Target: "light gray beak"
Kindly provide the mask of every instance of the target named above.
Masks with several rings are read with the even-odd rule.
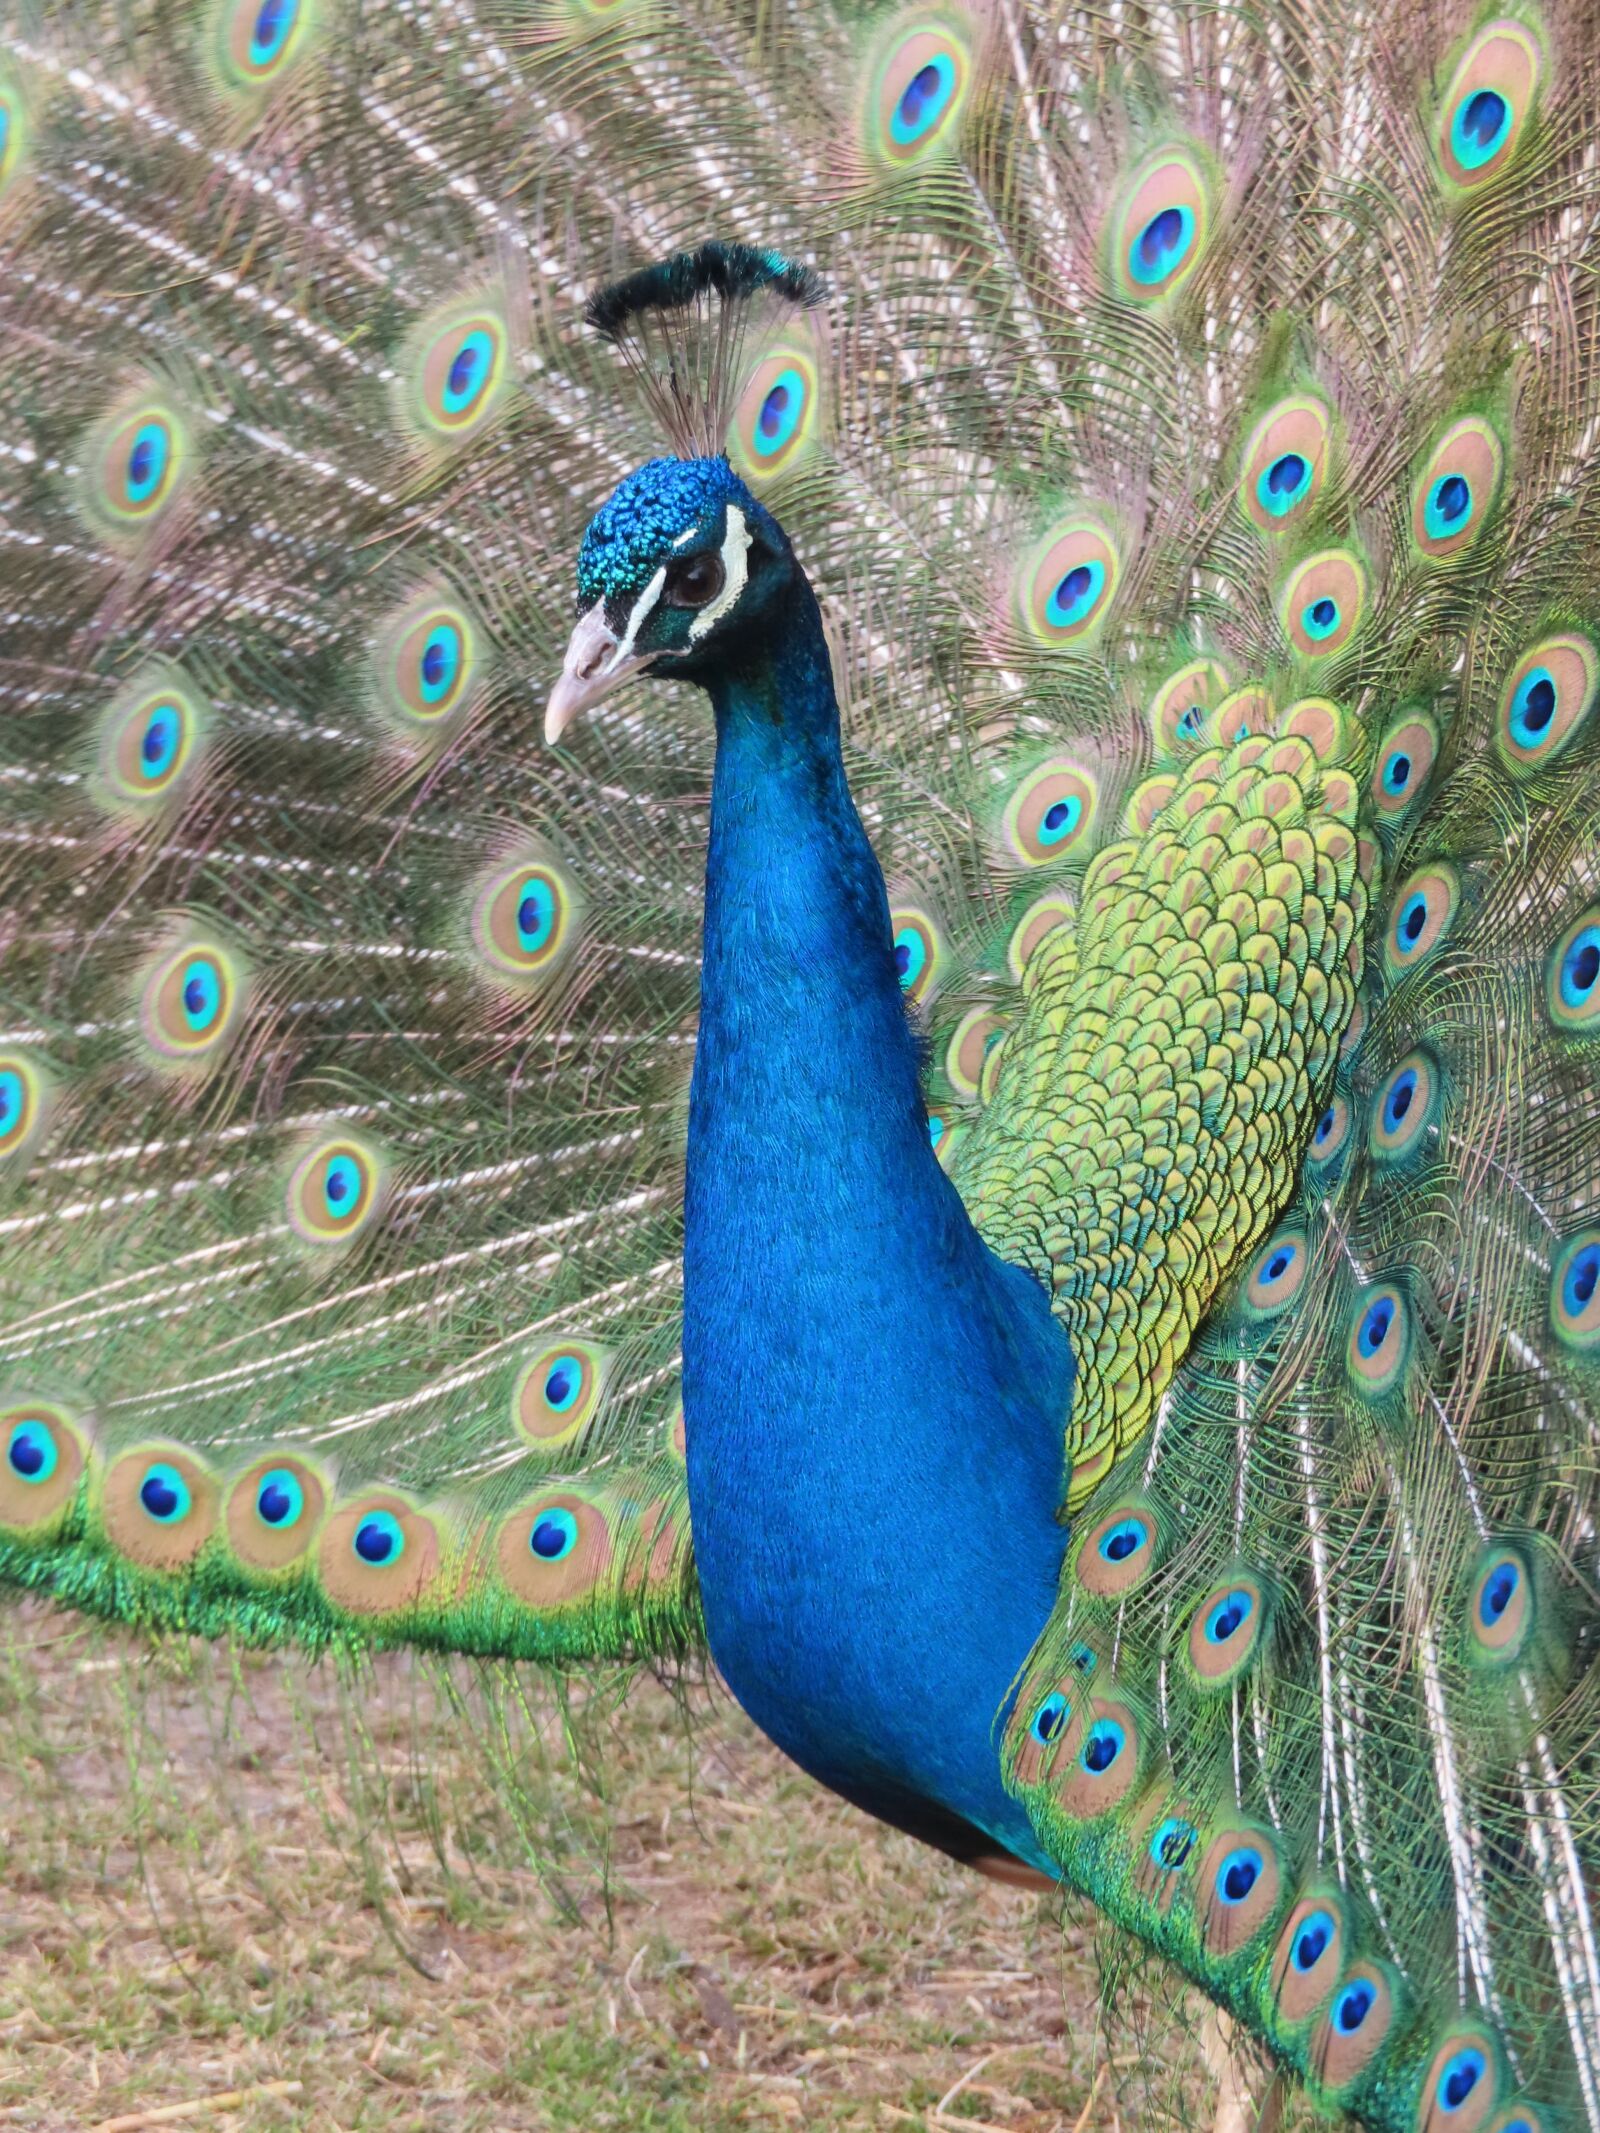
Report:
[[[624,640],[619,640],[605,620],[602,601],[597,601],[580,619],[569,642],[561,674],[548,698],[545,716],[546,743],[554,746],[572,720],[650,664],[649,655],[635,654]]]

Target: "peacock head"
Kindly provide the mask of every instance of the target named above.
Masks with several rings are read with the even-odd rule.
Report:
[[[740,480],[724,456],[652,460],[627,477],[590,521],[580,551],[577,570],[579,619],[546,709],[546,739],[553,744],[573,718],[649,667],[666,676],[700,681],[754,643],[797,568],[786,535]]]
[[[553,743],[575,716],[645,668],[704,683],[753,647],[798,572],[789,541],[733,471],[723,449],[742,376],[742,351],[753,322],[765,328],[824,297],[816,274],[772,249],[713,240],[639,270],[595,292],[587,306],[588,323],[620,352],[637,379],[676,456],[651,460],[625,479],[592,519],[577,562],[579,620],[546,711],[546,737]]]

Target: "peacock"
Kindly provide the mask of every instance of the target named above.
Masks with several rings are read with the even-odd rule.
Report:
[[[0,1576],[135,1629],[356,1654],[398,1646],[568,1667],[711,1657],[754,1722],[826,1787],[981,1872],[1069,1885],[1199,1988],[1320,2106],[1382,2133],[1600,2133],[1600,17],[1587,1],[925,0],[14,0],[0,72],[3,811],[0,815]]]

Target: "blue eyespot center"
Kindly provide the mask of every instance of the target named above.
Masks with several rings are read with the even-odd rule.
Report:
[[[806,384],[798,369],[792,366],[782,371],[769,388],[760,406],[751,441],[757,453],[764,457],[771,457],[782,451],[794,436],[804,412],[806,399]]]
[[[1334,1107],[1330,1105],[1325,1110],[1319,1120],[1313,1136],[1315,1144],[1320,1147],[1328,1140],[1334,1129],[1336,1116]]]
[[[1031,1729],[1034,1739],[1042,1744],[1047,1744],[1057,1736],[1065,1723],[1066,1699],[1058,1694],[1053,1694],[1044,1700],[1035,1714]]]
[[[399,1560],[405,1549],[405,1537],[403,1527],[394,1515],[385,1511],[376,1511],[366,1515],[357,1527],[352,1543],[354,1552],[361,1561],[375,1569]]]
[[[172,1465],[163,1462],[154,1464],[147,1470],[139,1491],[140,1503],[149,1516],[163,1524],[176,1523],[186,1515],[191,1507],[190,1491],[181,1474]]]
[[[139,504],[148,501],[159,487],[167,468],[170,452],[168,432],[163,422],[147,421],[138,428],[126,463],[125,492],[129,502]]]
[[[1297,1255],[1296,1247],[1286,1244],[1281,1244],[1272,1251],[1263,1268],[1263,1281],[1269,1285],[1277,1285],[1293,1266]]]
[[[1114,1563],[1122,1563],[1147,1544],[1150,1535],[1142,1520],[1130,1517],[1117,1522],[1102,1537],[1099,1543],[1099,1551],[1103,1558]]]
[[[1054,628],[1067,628],[1083,622],[1099,598],[1105,583],[1105,566],[1097,559],[1090,559],[1067,570],[1052,589],[1045,608],[1046,621]]]
[[[1586,1005],[1600,980],[1600,925],[1586,926],[1567,948],[1561,965],[1560,988],[1563,1001],[1569,1008],[1580,1009]]]
[[[41,1420],[23,1419],[12,1427],[8,1441],[7,1458],[11,1471],[26,1483],[37,1485],[47,1481],[55,1471],[58,1463],[58,1451],[53,1433]]]
[[[1438,2085],[1438,2098],[1443,2111],[1453,2112],[1462,2106],[1487,2072],[1487,2061],[1483,2052],[1474,2046],[1454,2054],[1441,2073]]]
[[[1307,461],[1298,453],[1290,452],[1279,456],[1267,470],[1266,485],[1270,496],[1292,500],[1299,493],[1309,476],[1310,469]]]
[[[1471,489],[1465,478],[1458,474],[1444,476],[1435,483],[1428,502],[1428,510],[1431,516],[1446,526],[1456,526],[1471,509]]]
[[[1362,1320],[1357,1341],[1358,1348],[1363,1357],[1370,1359],[1381,1349],[1389,1334],[1395,1315],[1395,1305],[1391,1298],[1381,1297],[1369,1306]]]
[[[1190,738],[1198,737],[1203,730],[1204,712],[1202,706],[1191,704],[1185,711],[1177,722],[1177,729],[1180,734]]]
[[[1412,769],[1411,757],[1402,750],[1397,750],[1390,756],[1384,770],[1383,781],[1386,790],[1393,796],[1403,792],[1410,781]]]
[[[545,1403],[554,1411],[564,1412],[570,1409],[578,1398],[583,1382],[582,1364],[575,1357],[561,1356],[553,1363],[547,1373],[543,1387]]]
[[[1243,1902],[1255,1886],[1263,1871],[1263,1860],[1259,1851],[1248,1847],[1229,1853],[1218,1874],[1218,1894],[1224,1903],[1231,1905]]]
[[[1195,228],[1194,212],[1188,205],[1168,205],[1145,223],[1136,236],[1130,251],[1129,266],[1133,279],[1141,285],[1148,286],[1165,280],[1181,262],[1191,246]]]
[[[1392,1133],[1400,1126],[1410,1112],[1416,1093],[1418,1078],[1415,1069],[1406,1069],[1392,1084],[1385,1101],[1383,1117],[1386,1130]]]
[[[1343,2034],[1353,2034],[1362,2026],[1375,2003],[1376,1994],[1372,1986],[1358,1979],[1342,1989],[1334,2004],[1333,2015],[1334,2026]]]
[[[1163,1871],[1172,1872],[1182,1867],[1191,1855],[1197,1840],[1197,1833],[1193,1825],[1181,1818],[1168,1817],[1159,1825],[1152,1838],[1150,1846],[1150,1858]]]
[[[577,1545],[578,1525],[572,1513],[557,1505],[540,1513],[532,1526],[529,1543],[531,1552],[544,1562],[553,1564],[568,1557]]]
[[[1101,1775],[1110,1769],[1122,1752],[1126,1738],[1123,1726],[1112,1720],[1103,1718],[1096,1720],[1090,1729],[1081,1753],[1082,1766],[1091,1775]]]
[[[1480,1618],[1486,1628],[1492,1628],[1502,1619],[1516,1592],[1520,1581],[1520,1573],[1516,1564],[1505,1562],[1496,1566],[1484,1582],[1481,1593],[1479,1607]]]
[[[361,1185],[361,1175],[356,1161],[346,1153],[332,1156],[327,1164],[323,1187],[324,1203],[330,1215],[340,1217],[347,1215],[358,1199]]]
[[[262,0],[253,28],[249,50],[250,63],[260,67],[278,56],[287,40],[298,13],[298,0]]]
[[[1331,597],[1323,596],[1313,603],[1309,611],[1310,620],[1319,633],[1331,631],[1338,619],[1338,607]]]
[[[519,945],[526,953],[535,954],[547,944],[554,929],[556,914],[555,896],[549,884],[541,878],[532,877],[523,885],[517,909],[516,920]]]
[[[462,643],[460,631],[453,623],[439,623],[430,633],[425,643],[420,663],[420,694],[425,704],[434,705],[448,694],[458,677],[462,661]]]
[[[1563,1305],[1568,1315],[1575,1319],[1581,1316],[1593,1300],[1600,1285],[1600,1244],[1590,1243],[1575,1254],[1566,1272],[1563,1283]]]
[[[492,378],[495,356],[494,342],[486,328],[478,325],[466,333],[452,356],[441,392],[442,411],[447,416],[454,417],[468,414],[486,390]]]
[[[953,60],[946,53],[936,53],[923,65],[906,85],[895,107],[890,123],[891,136],[899,146],[910,146],[928,134],[947,109],[956,87],[956,70]]]
[[[1041,844],[1048,845],[1059,843],[1077,829],[1082,817],[1082,800],[1077,794],[1070,794],[1054,802],[1046,811],[1040,823],[1038,835]]]
[[[181,721],[175,706],[162,704],[151,711],[140,741],[140,759],[146,775],[153,778],[162,776],[171,766],[181,738]]]
[[[1512,123],[1512,111],[1507,99],[1493,88],[1479,88],[1458,108],[1452,127],[1452,145],[1459,161],[1466,169],[1477,169],[1490,160],[1503,144]]]
[[[1205,1632],[1208,1641],[1214,1644],[1226,1643],[1248,1621],[1254,1610],[1254,1596],[1246,1589],[1236,1589],[1226,1594],[1213,1604],[1206,1617]]]
[[[289,1469],[274,1469],[262,1476],[257,1488],[255,1509],[263,1523],[274,1529],[282,1529],[296,1524],[304,1511],[304,1492],[298,1479]]]
[[[1323,1956],[1331,1942],[1335,1931],[1334,1921],[1328,1913],[1319,1911],[1304,1920],[1295,1937],[1292,1950],[1292,1959],[1296,1968],[1303,1973],[1310,1971]]]
[[[1519,684],[1513,698],[1511,728],[1514,739],[1522,746],[1538,746],[1545,735],[1556,712],[1558,700],[1554,679],[1547,668],[1535,667]]]
[[[218,1018],[222,1005],[222,989],[216,968],[209,960],[197,959],[184,970],[181,994],[184,1017],[189,1029],[200,1035]]]
[[[1414,947],[1424,931],[1428,916],[1428,908],[1426,896],[1419,891],[1409,898],[1400,915],[1397,929],[1400,940],[1409,948]]]

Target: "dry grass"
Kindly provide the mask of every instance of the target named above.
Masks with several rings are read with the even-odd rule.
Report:
[[[1151,2051],[1132,2078],[1097,2045],[1092,1930],[1086,1915],[981,1882],[821,1793],[704,1688],[676,1700],[655,1684],[528,1711],[401,1659],[343,1686],[332,1671],[186,1650],[146,1659],[69,1619],[30,1611],[11,1618],[11,1655],[0,1640],[0,2124],[84,2128],[170,2105],[212,2103],[178,2124],[319,2133],[719,2132],[734,2127],[1095,2133],[1166,2121],[1174,2090]],[[1159,2116],[1140,2105],[1153,2072],[1167,2097]],[[1187,2079],[1195,2061],[1170,2035],[1167,2049]],[[514,1787],[491,1779],[496,1761],[518,1773]]]

